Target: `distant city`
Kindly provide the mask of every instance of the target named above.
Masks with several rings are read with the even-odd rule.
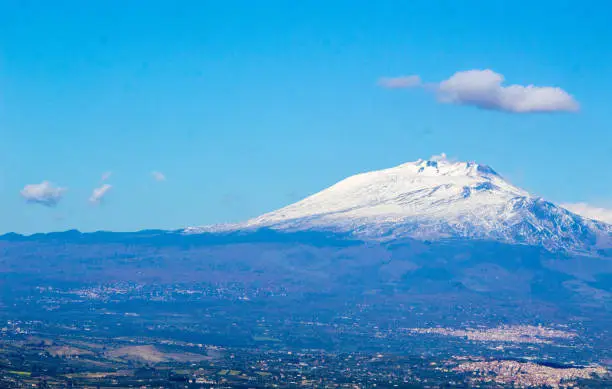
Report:
[[[496,320],[484,312],[481,319],[455,321],[457,317],[470,316],[469,307],[456,306],[442,322],[432,320],[438,313],[416,303],[394,312],[368,314],[374,308],[364,300],[353,305],[348,301],[336,312],[291,309],[292,314],[271,309],[293,303],[294,293],[281,287],[247,287],[242,283],[199,283],[158,285],[128,282],[118,282],[86,286],[52,286],[48,283],[29,287],[16,287],[11,299],[4,303],[12,309],[2,311],[1,344],[2,387],[164,387],[173,388],[292,387],[351,388],[355,387],[424,388],[479,386],[483,388],[512,387],[609,387],[609,369],[593,360],[594,355],[605,356],[593,346],[611,342],[606,334],[590,334],[576,321],[571,325],[505,325],[489,328]],[[459,327],[439,327],[440,322],[451,323]]]

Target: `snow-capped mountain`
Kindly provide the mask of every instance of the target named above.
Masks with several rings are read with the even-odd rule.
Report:
[[[188,233],[211,231],[269,228],[289,231],[306,230],[319,230],[351,233],[361,238],[390,240],[405,237],[433,240],[456,238],[481,239],[542,246],[550,250],[590,251],[611,246],[612,240],[612,226],[580,216],[535,196],[509,183],[488,166],[470,162],[451,162],[443,155],[425,160],[419,160],[387,169],[354,175],[322,191],[291,205],[238,224],[186,229]]]

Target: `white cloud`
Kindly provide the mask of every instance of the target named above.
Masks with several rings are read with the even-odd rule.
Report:
[[[112,172],[110,171],[106,171],[108,172],[104,172],[101,177],[101,180],[104,181],[108,180],[112,175]]]
[[[612,224],[612,209],[601,208],[592,206],[586,203],[568,203],[564,204],[561,204],[561,206],[572,212],[584,217]]]
[[[419,86],[421,85],[421,80],[419,76],[415,75],[409,76],[403,76],[395,77],[381,78],[378,83],[382,87],[391,89],[398,88],[409,88]]]
[[[67,188],[58,187],[47,181],[44,181],[39,184],[28,184],[21,190],[20,194],[28,203],[39,204],[50,207],[56,206],[62,198],[67,189]]]
[[[158,171],[154,171],[152,172],[151,173],[152,177],[157,181],[164,181],[166,180],[166,176],[162,173]]]
[[[99,204],[107,194],[108,192],[112,187],[112,185],[107,184],[103,184],[103,185],[99,187],[94,189],[89,199],[89,201],[93,204]]]
[[[441,154],[436,155],[432,155],[429,159],[429,160],[434,161],[444,161],[448,159],[446,153],[442,152]]]
[[[573,97],[561,88],[548,86],[520,85],[503,86],[504,76],[489,69],[483,70],[471,70],[457,72],[449,78],[438,83],[429,84],[415,83],[398,86],[402,83],[397,83],[395,87],[422,87],[435,93],[440,103],[475,106],[482,109],[496,110],[514,113],[559,112],[573,112],[579,110],[579,105]],[[419,76],[410,76],[417,80]]]

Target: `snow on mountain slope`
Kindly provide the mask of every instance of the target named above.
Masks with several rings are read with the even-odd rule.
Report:
[[[420,160],[388,169],[355,175],[305,199],[280,209],[239,224],[204,228],[189,228],[186,232],[197,232],[242,229],[255,229],[263,227],[290,231],[303,230],[323,230],[352,233],[361,238],[390,240],[405,237],[425,239],[472,238],[542,246],[551,250],[590,251],[595,248],[608,247],[612,241],[612,226],[584,218],[535,196],[509,183],[489,167],[472,162],[451,162],[443,156]]]

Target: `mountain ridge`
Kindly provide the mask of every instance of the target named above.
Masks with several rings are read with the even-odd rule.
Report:
[[[266,228],[289,231],[317,230],[350,233],[362,239],[391,240],[407,237],[424,240],[465,239],[493,240],[513,244],[539,245],[551,251],[594,252],[602,248],[612,247],[612,225],[583,217],[511,184],[489,166],[472,162],[452,162],[443,154],[425,160],[421,159],[386,169],[356,174],[293,204],[240,223],[188,228],[183,231],[188,234]]]

